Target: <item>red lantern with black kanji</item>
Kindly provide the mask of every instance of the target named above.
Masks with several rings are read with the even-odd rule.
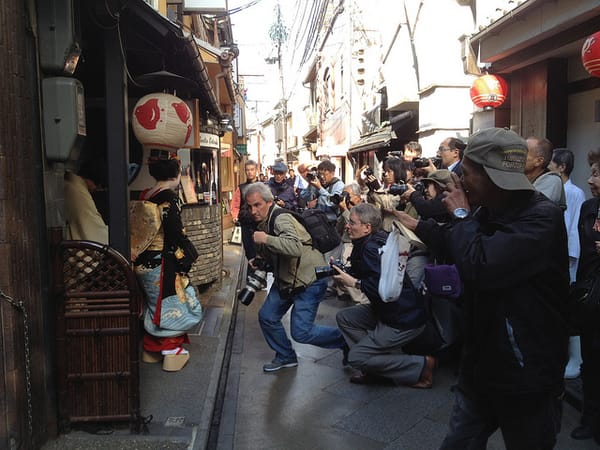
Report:
[[[600,31],[588,37],[584,43],[582,48],[581,55],[582,63],[586,71],[591,75],[595,77],[600,77]]]
[[[474,81],[470,90],[470,95],[471,99],[476,106],[488,110],[498,107],[504,103],[508,92],[508,87],[506,82],[501,76],[487,74],[478,78]]]

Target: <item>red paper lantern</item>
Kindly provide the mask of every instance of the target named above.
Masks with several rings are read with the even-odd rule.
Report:
[[[589,74],[596,77],[600,77],[600,31],[588,37],[584,43],[582,48],[581,55],[582,62],[585,69]]]
[[[487,110],[498,107],[504,103],[508,91],[508,87],[506,82],[501,76],[487,74],[478,78],[474,81],[470,91],[470,95],[471,99],[476,106]]]
[[[177,150],[184,145],[192,130],[192,113],[184,101],[174,95],[163,93],[154,93],[142,97],[135,106],[132,117],[132,126],[135,136],[145,147],[160,148],[172,150]]]

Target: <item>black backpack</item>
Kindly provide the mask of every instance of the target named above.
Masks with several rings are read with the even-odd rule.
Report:
[[[311,237],[313,247],[323,253],[327,253],[337,247],[341,242],[341,237],[333,224],[329,221],[325,212],[321,210],[311,208],[299,213],[283,208],[276,208],[271,215],[268,226],[269,234],[272,234],[274,229],[274,222],[277,216],[283,213],[290,214],[307,230]]]

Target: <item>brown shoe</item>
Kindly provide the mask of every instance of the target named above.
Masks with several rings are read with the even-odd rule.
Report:
[[[421,374],[419,381],[410,387],[422,389],[428,389],[432,387],[433,381],[433,371],[435,367],[436,363],[436,359],[431,356],[425,356],[425,363],[423,368]]]

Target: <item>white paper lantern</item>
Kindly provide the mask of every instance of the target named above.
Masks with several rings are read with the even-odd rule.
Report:
[[[184,101],[174,95],[163,93],[152,93],[141,98],[134,107],[132,118],[132,125],[135,136],[144,147],[157,148],[176,150],[183,146],[192,132],[192,113]]]

